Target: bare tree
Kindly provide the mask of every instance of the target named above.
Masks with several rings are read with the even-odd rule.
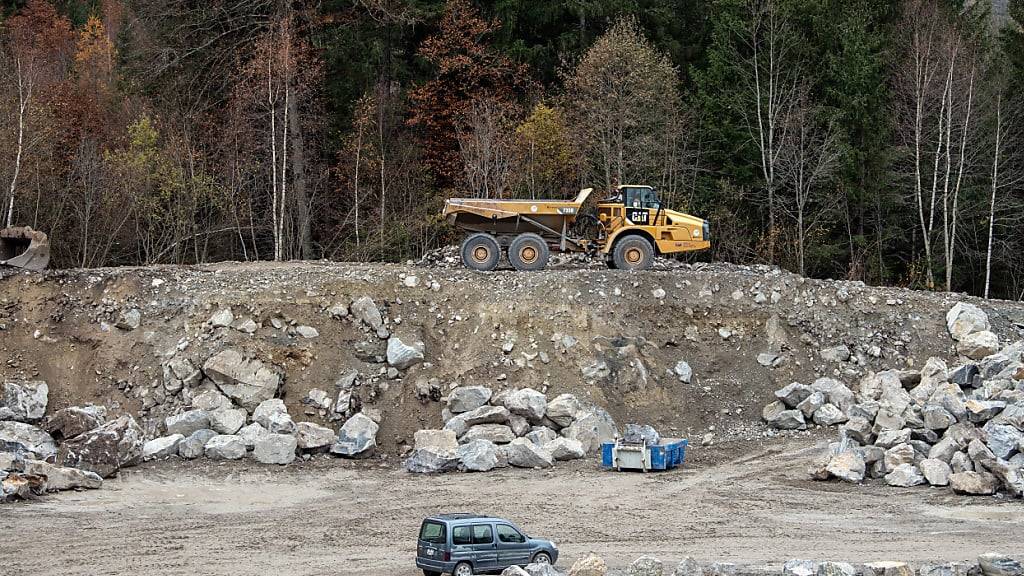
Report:
[[[514,130],[511,111],[502,103],[489,99],[479,99],[472,103],[462,122],[457,127],[460,152],[464,167],[464,179],[469,191],[474,197],[485,198],[505,198],[513,183],[515,159],[514,144]]]

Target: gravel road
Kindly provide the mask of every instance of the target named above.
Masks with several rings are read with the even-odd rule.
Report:
[[[52,495],[38,502],[5,506],[0,512],[0,549],[4,574],[62,575],[135,574],[229,574],[413,576],[415,537],[421,517],[439,511],[476,511],[505,516],[520,524],[529,534],[553,538],[560,546],[564,567],[589,550],[603,555],[612,567],[622,567],[641,554],[654,554],[670,565],[688,554],[706,562],[721,560],[754,565],[777,565],[793,557],[863,561],[894,559],[914,562],[968,559],[987,551],[1019,552],[1024,536],[1024,510],[1019,501],[958,497],[943,489],[896,489],[877,484],[862,486],[806,481],[806,466],[820,445],[793,439],[772,450],[746,449],[744,456],[660,474],[600,472],[593,461],[565,464],[549,472],[510,469],[487,474],[454,474],[432,477],[412,476],[391,465],[322,460],[276,469],[245,463],[160,462],[129,470],[96,491]]]

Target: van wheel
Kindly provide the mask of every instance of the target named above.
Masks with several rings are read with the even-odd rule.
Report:
[[[536,564],[551,564],[551,559],[549,555],[545,552],[538,552],[533,558],[532,562]]]
[[[501,251],[497,241],[491,235],[484,233],[477,233],[466,238],[461,247],[461,259],[466,267],[479,271],[492,271],[497,267],[500,257]]]
[[[474,574],[472,566],[468,562],[463,562],[456,565],[452,573],[453,576],[471,576]]]
[[[535,271],[544,269],[549,259],[550,251],[542,237],[534,233],[524,233],[517,236],[510,244],[508,250],[508,259],[515,269],[522,271]]]
[[[616,268],[623,270],[648,270],[653,266],[654,256],[654,249],[650,242],[643,237],[631,235],[616,242],[613,252],[613,260]]]
[[[440,572],[423,569],[424,576],[442,576],[442,573]]]

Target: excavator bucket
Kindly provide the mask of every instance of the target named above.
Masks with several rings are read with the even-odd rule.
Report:
[[[46,234],[27,227],[13,227],[0,229],[0,265],[39,271],[47,267],[50,256],[50,244]]]

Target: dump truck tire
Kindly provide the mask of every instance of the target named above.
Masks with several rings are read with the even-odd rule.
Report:
[[[513,240],[508,249],[508,259],[516,270],[525,271],[536,271],[545,269],[551,252],[542,237],[534,233],[522,233]]]
[[[465,266],[471,269],[479,271],[492,271],[497,267],[501,253],[500,245],[491,235],[484,233],[477,233],[466,238],[461,247],[461,257]]]
[[[621,270],[648,270],[653,266],[654,258],[654,249],[650,242],[643,237],[631,235],[617,241],[613,250],[613,257],[614,267]]]

